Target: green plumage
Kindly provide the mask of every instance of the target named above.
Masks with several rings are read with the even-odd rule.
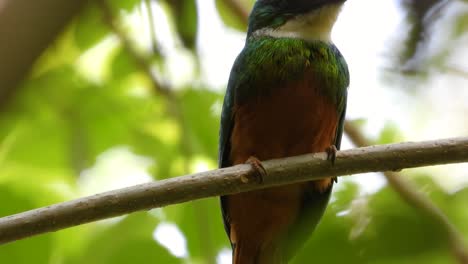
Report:
[[[337,111],[342,112],[344,105],[346,90],[349,83],[349,76],[347,66],[345,61],[341,54],[334,45],[320,41],[308,42],[300,39],[284,38],[274,38],[266,36],[251,36],[244,49],[236,61],[231,77],[234,81],[234,85],[233,89],[237,91],[236,98],[241,101],[247,97],[254,96],[256,92],[268,93],[268,89],[276,84],[305,78],[304,73],[311,74],[310,69],[323,91],[337,106]]]

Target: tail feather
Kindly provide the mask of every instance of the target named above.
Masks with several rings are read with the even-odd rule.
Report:
[[[258,250],[255,249],[250,247],[245,247],[247,246],[241,243],[237,243],[234,249],[233,256],[233,264],[260,264],[257,262]]]
[[[276,251],[271,248],[267,249],[262,249],[259,247],[253,247],[245,244],[239,243],[235,247],[233,253],[233,264],[279,264],[283,263],[280,258]]]

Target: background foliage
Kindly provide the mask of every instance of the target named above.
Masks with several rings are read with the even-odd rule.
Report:
[[[218,122],[226,79],[222,85],[208,81],[204,55],[200,48],[208,40],[200,38],[201,7],[196,0],[122,0],[110,2],[108,8],[92,1],[39,59],[30,75],[3,106],[0,117],[0,217],[110,189],[148,181],[162,179],[216,167]],[[392,118],[381,117],[383,125],[372,127],[371,117],[354,115],[365,132],[378,143],[466,135],[467,127],[462,117],[468,113],[466,101],[456,105],[452,98],[468,99],[463,86],[467,84],[468,64],[458,64],[457,56],[467,59],[467,53],[458,46],[467,41],[468,10],[462,1],[422,1],[403,0],[397,1],[405,18],[399,30],[385,48],[385,67],[378,68],[381,84],[393,97],[388,100],[410,102],[406,109],[416,109],[410,116],[402,117],[401,111],[387,112]],[[229,245],[223,229],[217,199],[213,198],[168,207],[77,227],[0,246],[0,258],[5,263],[224,263],[229,254]],[[294,263],[372,263],[454,263],[446,242],[436,225],[407,205],[386,185],[365,192],[366,178],[359,180],[341,180],[323,221]],[[459,166],[408,171],[418,185],[449,217],[468,238],[468,193],[465,167]],[[254,1],[215,0],[215,5],[227,31],[240,35],[245,31],[245,16]],[[446,79],[436,91],[429,92],[427,87],[437,76]],[[431,36],[439,36],[444,31],[444,37],[435,42]],[[355,5],[359,0],[349,0],[347,6]],[[230,64],[233,58],[217,58]],[[374,87],[361,87],[365,93]],[[353,118],[353,103],[349,110]]]

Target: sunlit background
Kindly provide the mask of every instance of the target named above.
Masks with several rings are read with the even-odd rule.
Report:
[[[170,1],[126,0],[110,2],[109,10],[93,4],[87,6],[40,58],[29,77],[16,90],[0,117],[0,178],[1,216],[104,191],[216,168],[217,137],[222,98],[233,61],[244,45],[245,37],[243,18],[225,3],[237,3],[248,12],[253,0],[184,0]],[[373,141],[379,144],[404,141],[417,141],[467,135],[468,95],[468,5],[466,1],[348,0],[333,31],[333,39],[347,60],[351,76],[347,116]],[[120,217],[33,238],[0,247],[0,260],[9,263],[230,263],[231,251],[223,229],[217,198],[212,198]],[[374,173],[340,179],[326,215],[304,250],[293,263],[456,263],[436,225],[407,205],[387,185],[382,175]],[[468,237],[468,164],[458,164],[402,171],[443,210],[464,235]],[[351,142],[345,137],[342,148],[353,148]],[[163,94],[167,88],[175,97],[174,101]],[[108,11],[114,23],[102,14]]]

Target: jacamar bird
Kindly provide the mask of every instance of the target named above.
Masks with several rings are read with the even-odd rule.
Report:
[[[343,5],[346,0],[257,0],[249,17],[249,24],[245,46],[233,65],[224,101],[221,119],[219,155],[219,167],[225,167],[248,162],[261,169],[261,161],[271,159],[323,151],[330,149],[339,149],[343,130],[349,75],[345,60],[331,40],[331,30]],[[233,264],[272,264],[287,263],[311,234],[324,212],[332,189],[333,179],[319,180],[223,196],[221,202],[225,228],[233,247]]]

